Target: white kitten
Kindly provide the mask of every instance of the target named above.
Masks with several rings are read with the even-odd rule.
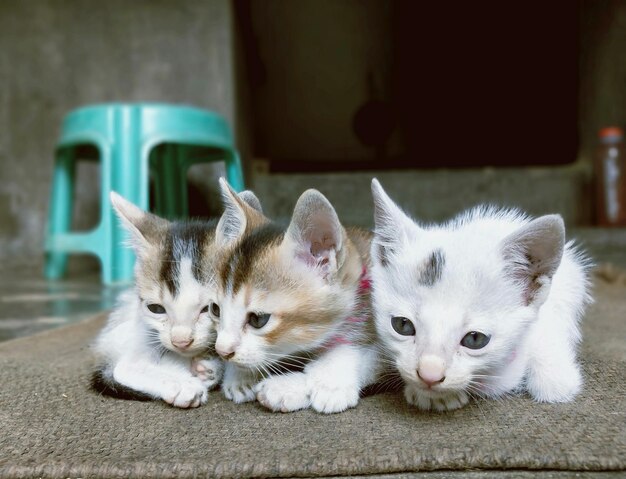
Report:
[[[569,402],[581,390],[582,378],[575,354],[580,341],[579,322],[585,307],[590,301],[586,259],[564,240],[565,233],[562,218],[555,214],[532,219],[516,211],[481,208],[474,209],[443,225],[419,226],[398,208],[374,178],[372,185],[375,208],[375,237],[372,244],[373,304],[379,336],[405,382],[405,396],[408,402],[426,410],[452,410],[466,405],[470,396],[497,397],[525,389],[537,402]]]
[[[132,236],[131,241],[137,255],[135,274],[135,288],[124,293],[104,329],[96,340],[95,349],[101,364],[94,377],[93,385],[98,390],[115,396],[142,399],[161,399],[174,406],[185,408],[199,406],[207,401],[207,390],[219,383],[223,367],[219,358],[211,356],[215,339],[215,322],[220,313],[215,300],[215,269],[219,251],[215,243],[215,223],[196,222],[172,223],[144,211],[112,192],[111,201],[120,218]]]

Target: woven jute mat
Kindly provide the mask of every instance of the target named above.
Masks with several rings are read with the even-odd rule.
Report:
[[[479,479],[490,477],[527,478],[534,472],[545,478],[586,477],[622,477],[626,466],[626,285],[620,280],[598,277],[595,292],[596,301],[584,319],[584,339],[581,354],[586,380],[584,392],[571,404],[538,404],[523,396],[499,401],[479,401],[450,414],[423,413],[405,403],[399,392],[366,396],[356,408],[340,414],[322,415],[308,410],[289,414],[270,413],[257,404],[234,405],[215,391],[206,406],[191,410],[178,410],[159,402],[135,402],[103,397],[88,389],[93,360],[88,346],[106,319],[103,315],[75,325],[0,344],[0,477],[108,477],[121,478],[282,476],[291,477],[400,474],[406,477],[463,477]]]

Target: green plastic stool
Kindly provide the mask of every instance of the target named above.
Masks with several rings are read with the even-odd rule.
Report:
[[[125,234],[113,212],[109,198],[109,191],[115,191],[145,210],[149,210],[149,185],[151,176],[154,184],[155,213],[171,219],[186,217],[188,212],[186,177],[187,170],[192,164],[219,161],[225,161],[227,179],[236,192],[244,189],[243,176],[239,157],[233,143],[232,134],[225,120],[216,113],[191,107],[160,104],[103,104],[80,108],[71,112],[65,117],[55,157],[48,226],[45,244],[45,276],[49,279],[58,279],[66,274],[68,253],[90,253],[99,257],[102,267],[102,279],[105,284],[132,281],[134,256],[131,250],[123,245]],[[70,232],[77,154],[78,147],[91,144],[97,148],[101,164],[101,220],[96,228],[86,232]]]

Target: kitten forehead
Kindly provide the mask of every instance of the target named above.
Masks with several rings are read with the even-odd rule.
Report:
[[[432,286],[441,279],[445,262],[445,257],[443,252],[441,249],[437,249],[430,254],[425,263],[420,269],[419,274],[419,283],[425,286]]]
[[[172,295],[177,297],[181,284],[181,261],[185,258],[189,258],[191,262],[191,271],[195,279],[199,282],[204,282],[211,273],[205,270],[206,257],[209,253],[208,246],[214,241],[215,223],[193,222],[187,223],[173,223],[167,231],[161,255],[161,266],[159,274],[159,280],[166,285]]]
[[[228,256],[221,270],[220,279],[222,288],[235,294],[240,290],[242,286],[252,278],[255,267],[258,266],[262,259],[266,257],[272,247],[279,245],[283,238],[285,230],[284,227],[271,223],[267,223],[255,229],[241,240],[231,252]],[[266,271],[261,271],[262,276]]]

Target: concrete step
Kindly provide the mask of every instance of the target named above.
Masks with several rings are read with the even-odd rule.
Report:
[[[472,206],[485,203],[509,207],[517,207],[533,215],[560,213],[569,227],[591,225],[593,208],[590,170],[584,162],[569,166],[498,169],[490,168],[459,170],[416,170],[307,174],[275,174],[259,172],[252,175],[252,188],[258,195],[267,214],[274,218],[290,218],[295,201],[303,191],[309,188],[316,188],[327,196],[336,209],[341,221],[347,225],[372,226],[372,202],[370,188],[371,179],[376,176],[391,197],[410,215],[422,221],[428,222],[445,220]]]

